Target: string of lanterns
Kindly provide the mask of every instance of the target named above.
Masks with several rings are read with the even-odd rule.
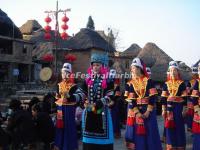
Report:
[[[62,30],[63,30],[61,34],[60,32],[60,37],[64,40],[66,40],[68,37],[68,35],[66,31],[67,31],[69,27],[68,27],[67,23],[69,20],[69,19],[66,14],[66,13],[65,11],[63,18],[62,16],[62,20],[63,24],[61,26]],[[46,40],[50,40],[51,38],[51,28],[50,24],[52,20],[49,15],[49,13],[46,18],[43,20],[46,22],[46,26],[44,28],[45,32],[44,37]]]
[[[49,13],[45,19],[46,24],[48,24],[43,28],[45,29],[45,33],[44,37],[46,40],[50,40],[51,38],[51,32],[50,34],[51,30],[51,26],[49,25],[52,20],[49,16]]]
[[[61,38],[64,40],[68,38],[68,33],[67,35],[66,30],[68,30],[68,26],[67,23],[69,20],[69,19],[66,15],[66,13],[65,13],[63,18],[62,19],[63,23],[61,27],[63,30],[63,32],[61,34]]]

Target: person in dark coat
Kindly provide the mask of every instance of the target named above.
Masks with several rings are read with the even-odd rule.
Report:
[[[39,103],[41,101],[37,98],[39,97],[32,97],[28,105],[29,105],[27,110],[30,112],[32,111],[32,106],[35,104]]]
[[[2,149],[10,143],[10,139],[9,135],[1,126],[4,120],[2,116],[1,111],[0,112],[0,149]]]
[[[120,113],[119,106],[119,101],[120,101],[119,99],[121,95],[120,86],[120,80],[121,79],[117,78],[117,71],[114,69],[110,69],[109,76],[109,84],[112,84],[113,88],[114,94],[112,97],[112,99],[113,103],[109,105],[110,110],[111,114],[111,116],[113,124],[113,128],[114,136],[115,138],[119,138],[121,137],[120,122],[119,111]]]
[[[42,103],[43,103],[43,111],[49,113],[49,114],[57,112],[56,111],[56,106],[55,102],[56,100],[54,96],[50,93],[48,93],[48,94],[44,96]]]
[[[30,148],[33,147],[35,141],[36,135],[35,137],[35,132],[34,123],[31,118],[31,114],[28,112],[22,109],[20,105],[21,105],[21,102],[19,100],[13,99],[9,104],[9,108],[11,111],[11,113],[8,119],[8,122],[7,129],[11,136],[12,140],[12,146],[14,150],[20,149],[21,147],[26,145],[30,147]]]
[[[42,112],[42,108],[40,107],[43,106],[39,103],[32,106],[32,114],[36,129],[37,137],[37,138],[39,141],[44,143],[44,150],[50,150],[50,146],[52,142],[53,144],[54,138],[55,130],[53,122],[51,118],[47,112]]]

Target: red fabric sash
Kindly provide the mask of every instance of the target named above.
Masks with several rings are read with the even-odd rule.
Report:
[[[163,125],[167,128],[175,128],[175,122],[174,121],[173,112],[168,112],[165,120],[165,125]]]

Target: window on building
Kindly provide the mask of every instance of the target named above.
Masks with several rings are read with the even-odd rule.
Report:
[[[128,69],[130,68],[129,61],[127,59],[125,63],[125,68]]]
[[[0,54],[8,54],[12,55],[13,51],[13,44],[11,40],[1,39],[0,40]]]
[[[27,54],[27,45],[24,45],[23,48],[23,52],[22,50],[23,54]]]
[[[9,63],[6,63],[0,62],[0,81],[3,82],[1,81],[6,82],[9,80]]]
[[[29,72],[28,65],[26,64],[18,64],[19,73],[18,78],[18,82],[23,83],[30,81],[29,80]]]

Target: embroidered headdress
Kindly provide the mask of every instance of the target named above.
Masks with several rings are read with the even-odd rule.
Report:
[[[179,66],[177,62],[175,61],[170,61],[169,64],[169,69],[174,68],[179,69]]]
[[[134,58],[132,62],[131,66],[136,66],[142,69],[143,72],[146,77],[150,77],[149,76],[146,70],[146,66],[144,62],[139,58]]]
[[[66,71],[70,73],[72,73],[72,65],[69,63],[64,63],[62,69],[62,71]]]
[[[94,63],[99,63],[103,64],[102,54],[94,53],[91,55],[91,64]]]
[[[192,71],[192,74],[198,74],[198,67],[193,66],[191,67]]]
[[[104,63],[107,64],[107,62],[105,60],[109,61],[107,60],[109,59],[104,59],[104,56],[101,54],[93,53],[91,56],[91,65],[96,62],[97,63],[101,63],[103,65]],[[101,75],[103,79],[102,83],[102,87],[104,90],[107,86],[107,84],[106,80],[108,76],[108,69],[107,67],[101,66],[100,70],[99,75]],[[88,86],[92,86],[93,84],[93,78],[94,74],[93,76],[92,66],[90,66],[87,71],[88,73],[88,78],[87,76],[86,82]]]

